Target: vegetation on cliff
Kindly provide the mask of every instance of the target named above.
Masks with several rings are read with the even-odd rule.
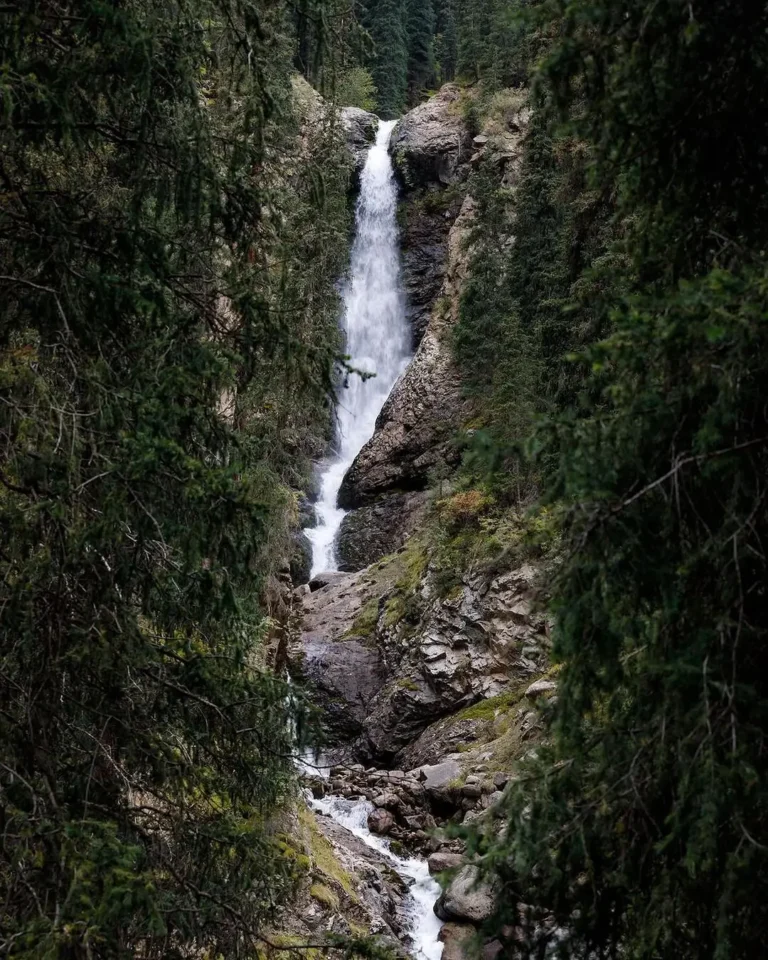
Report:
[[[541,956],[542,916],[554,916],[563,957],[721,958],[758,956],[764,943],[768,790],[765,784],[765,619],[766,329],[765,104],[756,93],[765,77],[767,15],[763,4],[659,4],[636,0],[561,0],[537,5],[522,47],[544,52],[533,72],[532,122],[512,218],[504,214],[504,188],[488,169],[476,174],[481,245],[463,304],[456,348],[487,430],[467,469],[513,502],[521,468],[542,500],[557,504],[562,521],[560,558],[550,581],[557,658],[563,662],[549,748],[540,750],[508,797],[509,829],[502,840],[486,837],[480,849],[505,882],[500,921],[527,919],[528,943],[509,948],[529,956]],[[491,480],[480,478],[482,451]]]

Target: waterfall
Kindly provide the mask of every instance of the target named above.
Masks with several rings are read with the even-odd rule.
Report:
[[[337,507],[338,492],[345,474],[364,445],[373,434],[377,417],[395,382],[404,369],[409,358],[410,339],[401,289],[397,222],[397,187],[388,148],[395,121],[381,122],[361,175],[350,274],[343,291],[343,327],[350,364],[354,369],[374,375],[365,379],[353,372],[347,376],[338,396],[336,449],[322,473],[319,498],[316,508],[318,525],[305,531],[312,545],[312,575],[337,568],[335,541],[345,512]]]
[[[364,378],[350,371],[338,393],[336,449],[322,472],[319,498],[316,507],[318,525],[305,531],[312,545],[312,574],[338,569],[335,552],[335,539],[346,511],[337,507],[338,493],[345,474],[374,431],[377,417],[399,375],[404,371],[410,356],[410,334],[406,320],[401,287],[397,222],[397,188],[388,149],[394,121],[379,123],[375,144],[370,149],[361,178],[349,277],[343,289],[343,327],[350,367],[374,376]],[[441,890],[421,857],[397,857],[386,840],[373,835],[367,827],[367,816],[373,808],[371,803],[330,796],[318,801],[309,796],[308,801],[314,811],[331,817],[386,858],[410,886],[406,901],[413,958],[417,960],[440,960],[444,946],[436,938],[442,924],[433,912],[433,905]],[[308,769],[300,761],[299,768]]]

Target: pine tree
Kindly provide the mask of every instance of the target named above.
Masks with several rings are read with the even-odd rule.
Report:
[[[427,87],[433,82],[434,69],[433,43],[435,28],[435,18],[431,0],[406,0],[408,53],[408,103],[412,106],[418,103]]]
[[[533,439],[554,463],[547,499],[564,513],[562,553],[552,580],[556,658],[561,662],[556,703],[547,710],[552,741],[526,763],[507,799],[508,824],[502,838],[488,834],[479,844],[485,863],[500,876],[504,893],[497,931],[517,927],[511,955],[698,960],[742,960],[763,954],[768,918],[768,795],[764,770],[768,727],[765,476],[768,469],[767,352],[768,312],[766,103],[754,94],[764,83],[768,19],[764,3],[656,4],[639,0],[563,0],[544,9],[556,17],[541,26],[555,40],[539,80],[551,96],[592,168],[591,191],[616,206],[604,250],[615,276],[601,288],[601,259],[582,268],[576,284],[592,284],[606,299],[604,339],[580,351],[585,390],[563,395],[551,420]],[[593,303],[573,296],[559,330],[589,328]],[[524,212],[517,225],[519,252],[530,260],[537,244]],[[593,205],[587,189],[568,202],[579,218]],[[558,256],[561,264],[584,248],[568,243]],[[529,294],[543,306],[547,293],[533,284]]]
[[[265,671],[262,641],[268,629],[260,602],[291,507],[287,483],[300,479],[302,434],[295,425],[322,418],[334,353],[335,298],[329,277],[343,253],[343,177],[336,183],[339,145],[329,131],[318,168],[305,160],[300,183],[290,79],[293,45],[286,8],[259,0],[105,4],[91,0],[23,0],[0,13],[0,305],[0,951],[15,959],[254,955],[275,904],[291,895],[297,864],[286,856],[273,816],[293,793],[291,707],[283,684]]]
[[[372,38],[374,47],[370,67],[377,93],[379,113],[383,119],[394,119],[404,111],[407,101],[408,65],[407,9],[406,0],[363,0],[362,22]]]
[[[434,54],[440,82],[449,82],[455,78],[458,52],[457,48],[458,44],[455,9],[456,0],[436,0],[435,7],[435,27]]]

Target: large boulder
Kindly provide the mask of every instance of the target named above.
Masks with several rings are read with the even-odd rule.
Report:
[[[477,960],[478,955],[476,947],[477,930],[470,925],[453,923],[447,923],[441,928],[438,938],[444,945],[442,956],[441,960]]]
[[[368,151],[375,140],[380,118],[357,107],[345,107],[340,112],[340,118],[347,146],[354,160],[355,170],[358,175],[365,164]]]
[[[392,813],[386,809],[376,809],[369,814],[367,818],[367,824],[370,831],[375,834],[385,836],[390,833],[395,824],[395,819]]]
[[[303,596],[303,629],[300,649],[290,651],[289,656],[293,672],[309,683],[315,702],[321,709],[330,728],[345,738],[353,737],[361,731],[372,699],[381,688],[387,675],[379,650],[359,624],[363,608],[372,598],[370,588],[349,575],[338,574],[332,577],[323,586]]]
[[[428,858],[428,868],[431,875],[437,875],[452,870],[456,870],[464,864],[464,855],[448,851],[435,851]]]
[[[399,121],[393,132],[390,148],[403,181],[407,189],[433,182],[449,185],[457,182],[465,173],[464,165],[473,152],[472,136],[461,110],[462,91],[456,84],[446,84],[435,96],[412,110]]]
[[[435,904],[435,912],[439,918],[447,922],[459,922],[481,924],[493,915],[495,908],[495,894],[489,883],[480,879],[477,868],[468,864],[458,872]]]
[[[336,545],[339,566],[342,571],[353,572],[358,571],[401,547],[412,531],[424,517],[427,501],[426,493],[408,493],[387,495],[369,506],[362,507],[347,514],[342,522]]]

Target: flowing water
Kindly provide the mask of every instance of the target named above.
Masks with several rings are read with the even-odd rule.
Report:
[[[370,802],[363,800],[352,800],[339,797],[328,797],[323,799],[309,799],[310,806],[316,811],[330,816],[369,846],[387,858],[397,872],[410,883],[406,908],[409,916],[410,936],[412,943],[412,956],[418,960],[440,960],[444,946],[437,939],[442,923],[434,913],[433,906],[440,893],[440,887],[430,875],[425,861],[420,858],[402,858],[392,852],[386,839],[373,835],[367,827],[367,816],[375,808]]]
[[[337,445],[333,457],[329,459],[322,474],[319,499],[316,508],[318,526],[305,531],[312,545],[312,575],[337,568],[335,540],[345,512],[337,507],[338,492],[344,476],[359,452],[374,432],[376,419],[394,384],[408,362],[410,341],[401,286],[397,221],[397,187],[388,148],[394,121],[381,121],[362,173],[349,278],[343,290],[343,327],[350,367],[372,376],[366,379],[350,371],[338,395]]]
[[[316,506],[318,525],[305,531],[312,545],[312,574],[336,569],[335,540],[345,513],[336,503],[344,475],[374,431],[376,420],[392,388],[408,362],[410,339],[401,287],[397,222],[397,188],[388,148],[394,122],[381,122],[362,173],[349,278],[343,291],[343,324],[350,367],[373,376],[366,378],[350,372],[338,394],[337,445],[322,474],[319,500]],[[441,891],[422,858],[402,858],[392,853],[387,840],[372,834],[366,824],[373,804],[333,796],[319,800],[307,797],[314,811],[328,815],[390,861],[395,870],[410,883],[407,905],[413,956],[419,960],[440,960],[444,946],[436,939],[442,925],[432,908]]]

